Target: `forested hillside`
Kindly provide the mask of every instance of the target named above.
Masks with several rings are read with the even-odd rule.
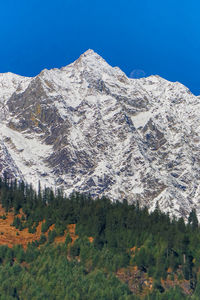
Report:
[[[34,237],[31,242],[23,245],[16,242],[0,246],[0,299],[67,299],[72,300],[85,299],[112,300],[116,299],[131,300],[147,299],[158,300],[200,299],[200,232],[195,210],[191,211],[187,225],[183,219],[173,220],[161,212],[158,205],[153,213],[149,213],[147,209],[134,204],[130,205],[126,201],[113,203],[108,198],[93,199],[88,195],[76,193],[66,198],[61,191],[54,192],[50,189],[41,190],[40,185],[37,192],[30,186],[20,182],[7,180],[6,176],[0,183],[0,202],[4,209],[1,219],[5,221],[13,214],[13,222],[10,227],[17,231],[15,240],[25,231]],[[34,234],[39,232],[37,227],[40,226],[40,236]],[[0,234],[4,235],[0,227]]]

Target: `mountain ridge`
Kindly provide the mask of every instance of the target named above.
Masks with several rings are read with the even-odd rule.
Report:
[[[198,217],[200,217],[199,156],[199,121],[198,110],[200,105],[199,98],[193,95],[188,88],[177,82],[173,83],[155,75],[139,79],[130,79],[117,67],[112,67],[102,58],[91,49],[84,53],[74,62],[67,66],[60,69],[44,70],[36,77],[28,78],[12,74],[6,75],[9,79],[1,80],[4,75],[0,74],[0,119],[1,124],[0,135],[1,142],[0,151],[0,170],[2,175],[5,171],[9,174],[32,183],[36,187],[39,180],[43,186],[51,186],[62,188],[68,194],[75,190],[86,193],[90,192],[94,196],[100,196],[105,195],[114,200],[126,198],[129,202],[138,201],[152,210],[156,207],[157,201],[162,210],[178,217],[182,216],[186,218],[192,208],[196,208]]]

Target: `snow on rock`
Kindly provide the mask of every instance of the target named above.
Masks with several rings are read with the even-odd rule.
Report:
[[[12,159],[12,164],[16,170],[18,170],[19,175],[20,179],[25,180],[30,183],[36,188],[38,187],[38,183],[41,176],[43,178],[42,183],[43,188],[47,183],[48,187],[50,182],[53,186],[55,184],[52,176],[51,175],[51,170],[43,160],[43,158],[49,155],[52,151],[52,147],[42,143],[37,139],[29,136],[23,135],[13,130],[5,125],[2,125],[0,129],[0,134],[1,144],[10,156]]]
[[[33,78],[27,78],[12,74],[0,74],[0,103],[1,107],[0,130],[0,173],[7,171],[14,176],[28,181],[37,186],[38,180],[44,186],[62,187],[68,195],[74,190],[86,193],[90,192],[93,196],[100,196],[105,195],[114,200],[126,198],[130,202],[139,201],[141,205],[145,205],[151,210],[155,209],[157,202],[162,210],[178,217],[182,216],[186,218],[192,208],[196,208],[199,219],[200,217],[200,119],[199,115],[200,105],[199,97],[195,97],[186,87],[177,82],[170,82],[158,76],[154,76],[138,79],[130,79],[117,67],[112,67],[100,56],[92,50],[88,50],[73,63],[60,69],[44,70],[37,76]]]
[[[26,89],[32,78],[20,76],[12,73],[7,72],[9,73],[1,73],[0,76],[0,121],[6,118],[7,118],[8,114],[7,105],[7,101],[12,94],[15,93],[20,93],[24,91]]]

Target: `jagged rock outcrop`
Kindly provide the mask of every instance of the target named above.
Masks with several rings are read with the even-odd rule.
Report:
[[[37,186],[39,179],[43,186],[62,187],[68,195],[73,191],[89,192],[95,196],[107,195],[113,200],[126,198],[130,202],[138,200],[142,205],[148,206],[150,210],[155,208],[157,201],[162,210],[178,217],[183,216],[185,219],[192,208],[196,208],[199,218],[200,216],[200,119],[199,115],[200,105],[200,99],[192,94],[186,87],[177,82],[170,82],[158,76],[154,76],[138,79],[129,79],[119,68],[110,66],[95,52],[89,50],[73,63],[61,69],[45,70],[33,78],[27,78],[9,73],[0,75],[0,171],[2,175],[5,171],[12,175],[25,180]]]

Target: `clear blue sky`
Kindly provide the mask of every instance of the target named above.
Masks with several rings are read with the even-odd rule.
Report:
[[[0,73],[9,71],[28,76],[36,75],[44,68],[60,67],[68,64],[78,58],[80,54],[90,48],[100,54],[113,66],[118,66],[129,76],[133,70],[142,70],[148,75],[157,74],[171,81],[179,81],[187,86],[194,94],[200,94],[200,20],[199,16],[200,10],[200,0],[169,0],[165,1],[157,0],[103,0],[99,1],[91,0],[6,0],[0,2]]]

